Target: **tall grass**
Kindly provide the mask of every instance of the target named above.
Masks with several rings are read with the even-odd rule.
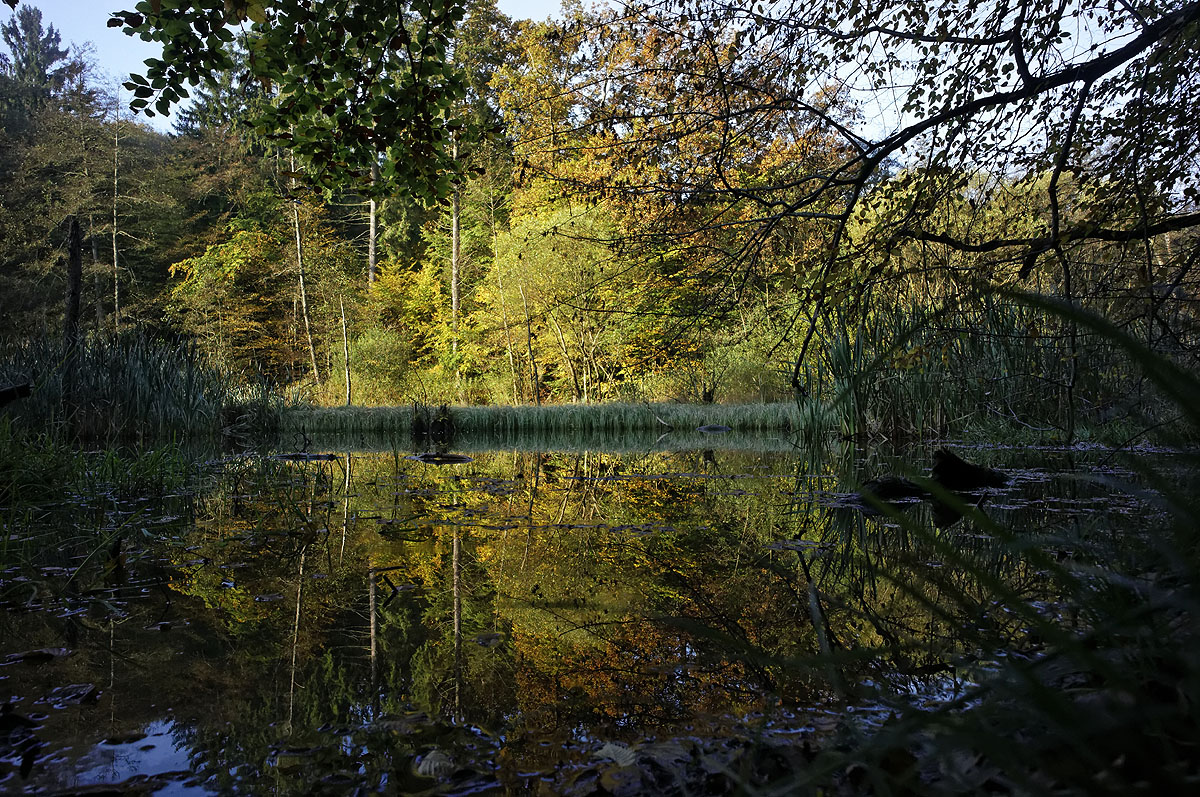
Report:
[[[255,396],[244,396],[231,377],[207,365],[196,348],[186,343],[163,341],[135,333],[115,338],[94,336],[81,343],[71,359],[64,356],[60,342],[45,337],[0,344],[0,383],[32,382],[32,395],[5,408],[16,424],[32,430],[54,430],[72,437],[91,440],[141,439],[195,433],[213,435],[229,424],[223,408]]]
[[[738,432],[787,433],[797,428],[802,416],[794,403],[731,405],[704,405],[607,403],[530,406],[479,406],[450,408],[456,434],[497,438],[511,438],[531,434],[596,434],[623,435],[631,432],[690,433],[702,426],[721,425]],[[409,430],[412,425],[412,406],[393,407],[299,407],[288,410],[283,417],[283,431],[325,434],[386,434]]]
[[[821,345],[805,365],[808,390],[828,411],[824,418],[811,419],[847,436],[931,439],[961,436],[1019,435],[1063,439],[1082,425],[1087,432],[1116,440],[1137,422],[1149,425],[1172,412],[1160,394],[1146,389],[1139,365],[1109,337],[1087,328],[1079,331],[1074,352],[1063,332],[1065,320],[1048,314],[1042,309],[1001,294],[988,294],[932,310],[898,302],[879,303],[860,319],[834,318],[817,338]]]

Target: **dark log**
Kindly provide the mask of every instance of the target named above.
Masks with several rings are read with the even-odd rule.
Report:
[[[26,383],[16,384],[0,388],[0,407],[18,399],[25,398],[31,395],[31,384],[27,382]]]
[[[911,481],[903,477],[892,475],[886,475],[870,480],[862,485],[861,495],[869,494],[882,501],[892,501],[907,498],[923,498],[928,496],[928,491]]]
[[[934,454],[934,463],[931,473],[932,479],[948,490],[972,490],[988,487],[1002,487],[1008,483],[1008,476],[999,471],[970,463],[962,459],[947,449],[939,449]]]
[[[73,216],[70,225],[68,248],[66,304],[64,326],[64,344],[68,354],[74,351],[78,346],[82,277],[82,241],[78,218]]]

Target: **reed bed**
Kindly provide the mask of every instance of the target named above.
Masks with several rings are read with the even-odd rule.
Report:
[[[1019,434],[1057,438],[1083,429],[1085,435],[1100,433],[1103,426],[1119,438],[1125,429],[1118,421],[1128,418],[1134,423],[1160,416],[1167,409],[1159,396],[1142,388],[1139,365],[1104,336],[1085,329],[1075,331],[1073,349],[1064,319],[1049,317],[1038,308],[996,297],[984,297],[971,305],[932,310],[898,305],[876,307],[859,320],[835,319],[817,338],[819,345],[805,368],[805,383],[820,409],[811,408],[800,429],[821,428],[851,437],[925,439]]]
[[[217,433],[226,425],[223,411],[227,403],[235,402],[240,394],[231,377],[207,365],[195,346],[133,334],[116,338],[94,337],[82,342],[71,357],[64,356],[60,342],[46,337],[0,344],[0,383],[32,382],[32,395],[5,408],[15,422],[28,429],[63,431],[70,437],[94,440],[107,440]]]
[[[708,451],[719,452],[789,452],[797,449],[792,437],[780,433],[766,434],[735,432],[708,435],[693,431],[674,432],[659,434],[650,430],[638,430],[618,432],[563,433],[536,430],[520,433],[460,434],[452,443],[453,452],[470,454],[497,451],[570,454],[589,452],[632,454]],[[356,434],[348,436],[341,433],[305,433],[309,453],[324,453],[346,451],[348,445],[355,453],[376,452],[419,453],[428,449],[427,442],[412,439],[404,429],[393,432]],[[283,436],[279,443],[279,450],[284,452],[300,441],[299,433]]]
[[[796,429],[800,421],[800,412],[795,404],[698,405],[613,403],[528,406],[491,405],[450,408],[455,434],[473,437],[488,436],[508,439],[534,433],[619,436],[634,432],[653,432],[650,439],[666,433],[694,433],[701,426],[720,425],[744,433],[788,433]],[[285,433],[328,434],[383,434],[406,433],[412,428],[413,406],[392,407],[298,407],[287,410],[283,415],[282,428]]]

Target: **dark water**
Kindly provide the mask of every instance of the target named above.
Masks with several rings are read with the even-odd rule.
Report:
[[[956,449],[965,457],[1007,471],[1011,484],[948,506],[914,500],[882,515],[852,494],[858,483],[882,472],[927,470],[930,448],[890,457],[842,449],[815,454],[721,450],[641,453],[472,451],[470,463],[432,464],[407,458],[408,451],[346,452],[330,447],[326,459],[234,457],[212,462],[195,488],[169,496],[78,496],[54,506],[5,510],[6,573],[0,574],[0,700],[9,704],[0,725],[0,792],[50,793],[99,783],[161,793],[721,793],[778,781],[842,739],[863,738],[911,706],[931,710],[954,703],[1005,657],[1038,657],[1050,628],[1072,629],[1085,622],[1049,573],[1063,561],[1086,567],[1121,556],[1121,543],[1165,523],[1155,495],[1133,490],[1138,458],[1115,465],[1099,450]]]

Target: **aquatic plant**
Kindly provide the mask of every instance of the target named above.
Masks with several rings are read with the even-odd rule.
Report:
[[[800,416],[795,405],[790,403],[732,405],[705,404],[695,405],[658,403],[606,403],[508,406],[501,405],[448,408],[456,433],[462,435],[510,438],[529,433],[621,433],[637,431],[653,431],[657,434],[690,433],[703,426],[726,426],[737,432],[788,432],[798,427]],[[311,433],[385,434],[413,429],[413,408],[408,406],[393,407],[298,407],[287,410],[283,418],[283,429],[294,431],[302,428]]]
[[[0,379],[33,380],[32,395],[9,406],[8,413],[28,429],[56,429],[84,439],[102,440],[166,435],[172,433],[214,433],[221,428],[222,406],[235,387],[234,379],[207,366],[197,350],[186,342],[159,340],[138,333],[114,337],[94,336],[80,343],[72,356],[65,356],[59,342],[45,336],[0,344]]]

